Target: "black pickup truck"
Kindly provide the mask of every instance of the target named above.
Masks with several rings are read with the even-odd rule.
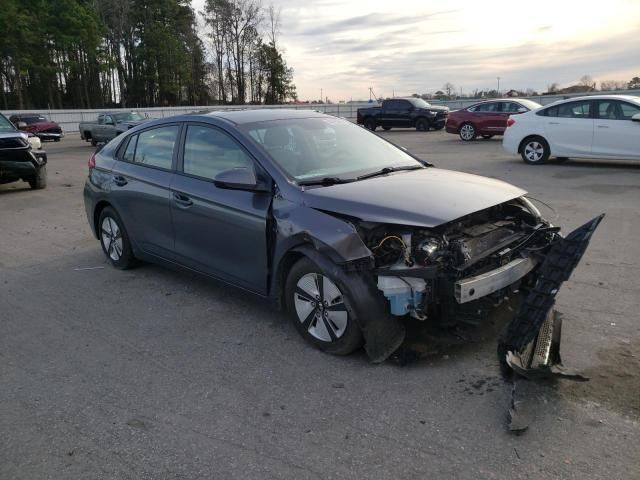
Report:
[[[373,131],[379,126],[386,130],[396,127],[404,128],[413,127],[420,131],[427,131],[430,129],[439,130],[444,127],[448,116],[449,108],[441,106],[433,106],[421,99],[412,97],[410,98],[400,98],[384,100],[381,107],[377,107],[361,108],[357,110],[357,123]]]

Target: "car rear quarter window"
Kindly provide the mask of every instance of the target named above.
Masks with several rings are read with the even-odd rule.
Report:
[[[136,145],[138,137],[139,136],[135,135],[131,136],[125,149],[122,155],[122,160],[129,162],[133,162],[135,153]]]
[[[189,125],[186,134],[183,159],[183,173],[208,179],[214,179],[219,172],[240,167],[253,168],[253,161],[240,145],[229,135],[217,129],[199,125]]]
[[[135,148],[134,163],[165,169],[171,169],[174,150],[180,129],[179,125],[173,125],[151,129],[141,132],[138,136]],[[128,150],[131,141],[127,148]]]

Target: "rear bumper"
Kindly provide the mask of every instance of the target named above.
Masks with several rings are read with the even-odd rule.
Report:
[[[504,133],[502,144],[504,150],[511,154],[516,155],[520,154],[518,151],[520,140],[513,135],[509,135],[508,128]]]

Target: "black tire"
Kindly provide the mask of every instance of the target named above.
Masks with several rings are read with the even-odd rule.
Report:
[[[415,127],[417,131],[429,131],[429,122],[427,119],[423,118],[418,118],[415,123]]]
[[[42,189],[46,188],[47,184],[47,170],[46,165],[41,165],[38,169],[35,176],[28,180],[29,185],[33,189]]]
[[[60,142],[60,138],[58,137],[56,138],[54,138],[54,142]]]
[[[115,210],[110,207],[105,207],[100,214],[97,226],[98,235],[103,252],[111,264],[115,268],[123,270],[133,267],[136,261],[132,251],[130,241],[127,232],[121,219]],[[113,255],[114,252],[118,254],[117,243],[117,239],[121,239],[121,251],[120,255]],[[102,228],[108,218],[112,223],[106,228]],[[118,227],[119,237],[113,226],[113,222]],[[110,236],[110,244],[106,243]]]
[[[532,136],[524,139],[520,146],[520,151],[522,159],[527,163],[533,165],[539,165],[544,164],[548,161],[550,154],[550,148],[545,139],[539,136]]]
[[[97,141],[92,138],[90,141],[91,145],[91,146],[96,147],[97,145]]]
[[[464,141],[474,141],[477,136],[477,131],[472,123],[466,122],[468,123],[464,123],[460,126],[459,133],[460,138]]]
[[[392,127],[384,126],[386,127],[382,127],[384,131],[387,131],[391,130]]]
[[[372,131],[375,131],[377,127],[377,123],[375,119],[370,117],[364,120],[364,127]]]
[[[481,135],[483,139],[488,140],[494,137],[494,135],[488,134],[484,134],[482,135]]]
[[[308,343],[325,352],[336,355],[348,355],[362,346],[363,342],[362,334],[355,320],[347,287],[339,284],[330,274],[324,271],[308,258],[303,258],[292,267],[287,277],[284,293],[287,312],[297,331]],[[311,299],[312,294],[302,295],[309,291],[299,287],[299,282],[305,283],[304,278],[317,283],[318,275],[330,281],[333,285],[324,285],[331,287],[331,291],[336,287],[341,296],[333,298],[342,300],[326,306],[327,310],[317,305],[318,297]],[[346,315],[346,326],[340,327],[341,323],[335,323],[338,312],[343,319]],[[325,332],[332,338],[328,341],[320,339],[318,335]],[[331,297],[331,292],[325,292],[323,287],[319,293],[326,298]],[[330,310],[335,315],[333,320],[330,316],[329,307],[334,307]]]

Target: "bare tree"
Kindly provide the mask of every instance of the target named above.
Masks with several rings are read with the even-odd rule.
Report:
[[[579,83],[580,85],[588,87],[594,87],[595,83],[590,75],[584,75],[580,78]]]
[[[627,83],[623,81],[611,80],[605,80],[600,83],[600,89],[603,91],[609,91],[622,90],[626,89],[627,85]]]
[[[558,91],[559,87],[558,83],[556,82],[550,83],[552,84],[547,85],[547,92],[550,93],[554,93]]]
[[[444,91],[445,91],[448,98],[451,98],[453,90],[454,92],[455,90],[455,86],[450,82],[446,82],[442,87]]]

